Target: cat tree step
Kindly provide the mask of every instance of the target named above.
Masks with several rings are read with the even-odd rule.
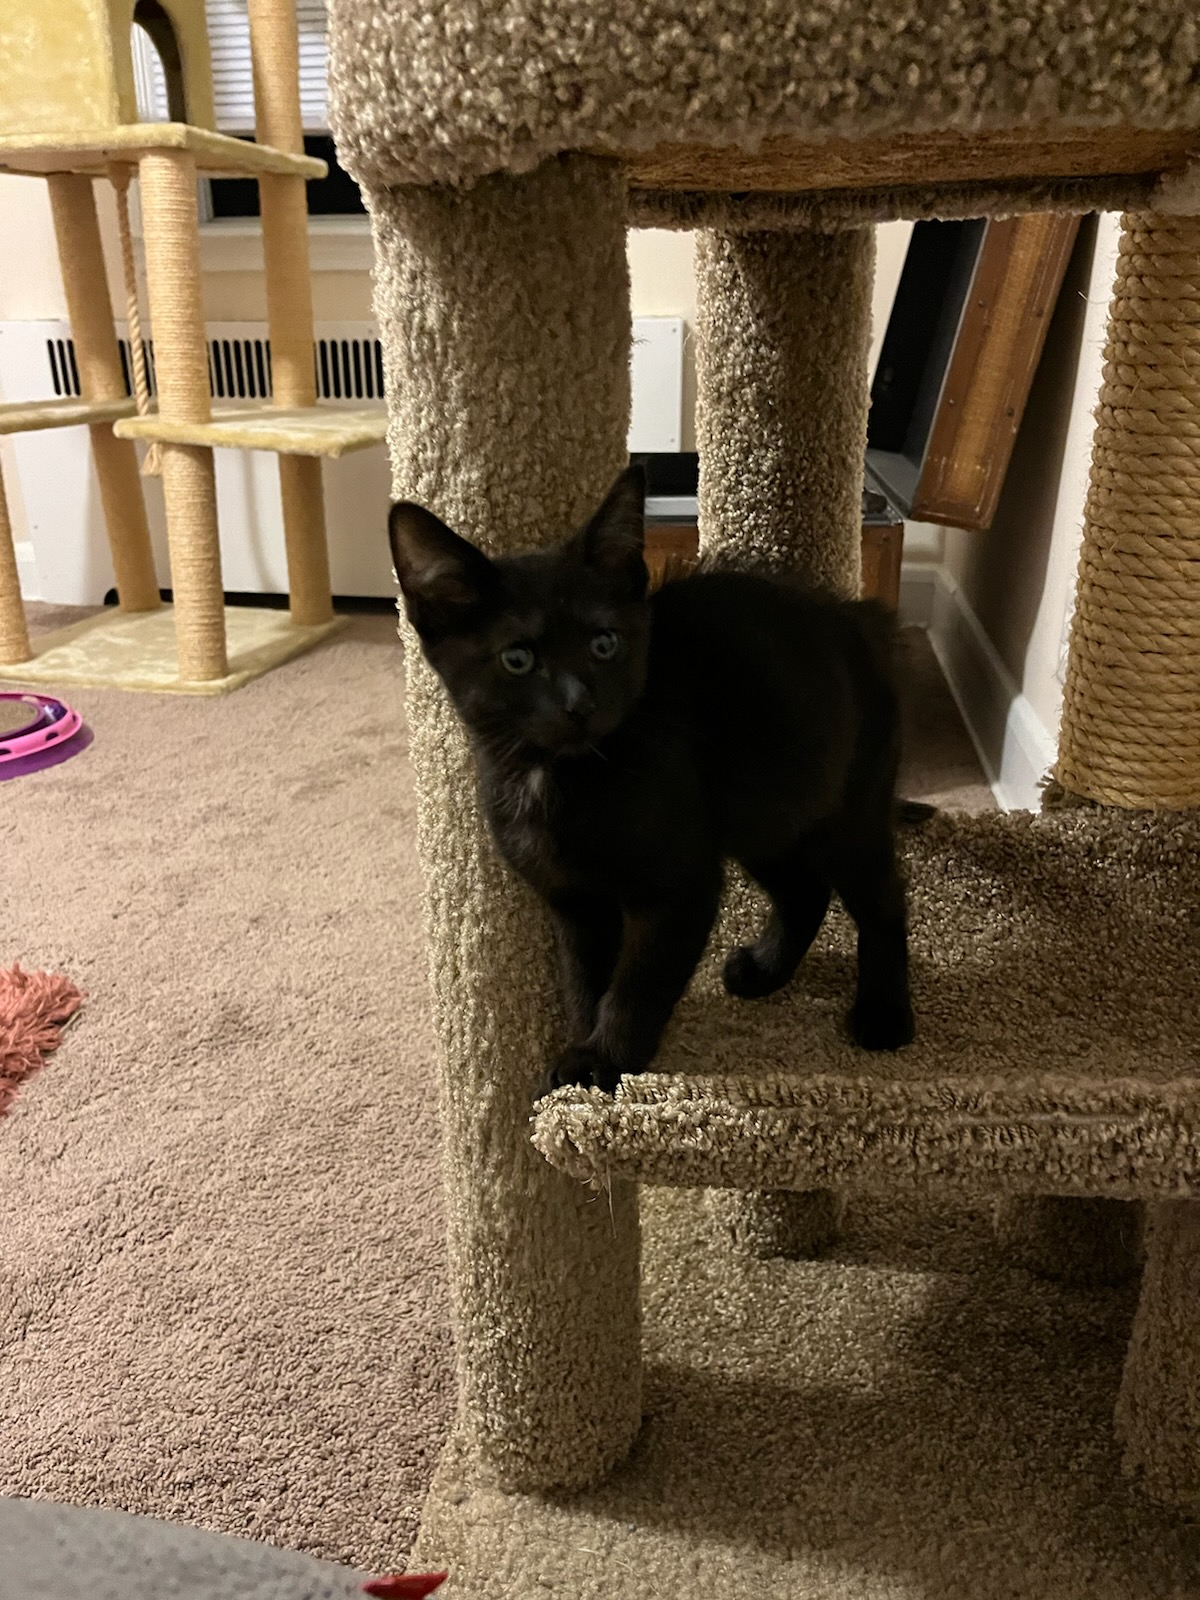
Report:
[[[384,406],[353,408],[324,405],[291,408],[264,403],[214,406],[209,421],[165,420],[155,413],[142,417],[130,417],[118,423],[114,430],[119,437],[181,444],[249,450],[264,450],[285,454],[333,458],[382,443],[386,436],[387,418]]]
[[[319,179],[327,176],[327,163],[317,158],[287,152],[189,124],[171,122],[121,125],[93,131],[57,133],[9,133],[0,139],[0,170],[36,176],[67,172],[91,176],[107,176],[110,164],[136,163],[142,156],[167,151],[187,152],[193,157],[198,172],[207,177],[232,177],[274,175]]]
[[[565,1088],[541,1103],[532,1121],[533,1142],[550,1163],[579,1179],[755,1189],[866,1188],[933,1181],[965,1192],[1158,1198],[1200,1196],[1200,813],[1106,813],[1088,808],[1036,815],[940,816],[902,840],[910,885],[916,1044],[895,1055],[865,1053],[848,1042],[843,1023],[854,982],[853,929],[842,912],[833,914],[793,984],[780,997],[749,1003],[731,999],[719,985],[720,962],[729,945],[746,940],[760,915],[755,897],[741,885],[732,889],[721,932],[679,1013],[655,1073],[625,1080],[616,1096]]]
[[[50,400],[0,403],[0,436],[87,424],[110,422],[131,415],[134,409],[134,401],[130,398],[100,401],[67,398]]]

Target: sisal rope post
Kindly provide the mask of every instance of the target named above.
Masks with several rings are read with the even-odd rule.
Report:
[[[278,175],[260,177],[259,186],[274,404],[286,407],[307,407],[316,404],[313,311],[305,179]],[[291,618],[300,625],[328,622],[333,614],[320,458],[279,455],[279,471],[289,579]],[[294,154],[304,151],[298,73],[298,28],[293,0],[249,0],[257,142]]]
[[[1188,807],[1200,804],[1200,217],[1155,215],[1124,217],[1099,400],[1055,778],[1066,791],[1095,801],[1125,807]]]
[[[91,402],[124,399],[126,386],[113,318],[92,180],[80,174],[51,174],[47,180],[62,276],[83,398]],[[109,423],[94,423],[89,432],[120,603],[124,611],[141,612],[157,609],[161,601],[134,443],[116,438]]]
[[[697,442],[700,456],[699,514],[701,555],[800,574],[850,598],[861,584],[862,494],[868,397],[867,371],[874,250],[873,230],[862,229],[827,235],[807,232],[702,232],[698,250]],[[836,1237],[842,1208],[839,1198],[827,1192],[716,1192],[709,1207],[733,1242],[753,1255],[810,1259]]]
[[[155,340],[155,365],[160,415],[164,420],[207,421],[211,415],[208,359],[200,291],[201,278],[194,159],[188,152],[162,151],[142,156],[139,168],[145,239],[147,287]],[[162,444],[162,475],[167,519],[180,676],[184,681],[201,682],[222,678],[228,673],[213,461],[210,448]]]
[[[2,474],[0,474],[0,665],[14,665],[30,660],[32,653],[22,598],[12,530]]]

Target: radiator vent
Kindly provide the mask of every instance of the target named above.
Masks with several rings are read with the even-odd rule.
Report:
[[[314,355],[316,387],[318,399],[343,401],[384,400],[382,347],[378,339],[367,337],[322,338],[316,340]],[[208,340],[210,391],[216,401],[268,399],[272,393],[270,344],[266,338],[218,336]],[[55,397],[79,396],[81,390],[73,343],[70,338],[57,337],[46,339],[46,353]],[[127,394],[132,394],[131,358],[129,340],[121,338],[119,346]],[[150,394],[156,393],[153,340],[144,343]]]

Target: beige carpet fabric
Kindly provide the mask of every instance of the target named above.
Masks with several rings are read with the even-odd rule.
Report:
[[[527,171],[563,150],[616,153],[667,141],[751,147],[770,134],[817,138],[1035,126],[1183,128],[1200,124],[1200,36],[1191,0],[1098,0],[1084,8],[1074,0],[999,0],[987,6],[925,0],[620,0],[602,8],[572,0],[455,0],[432,8],[422,0],[332,0],[330,40],[331,114],[342,164],[367,186],[469,181],[495,171]]]
[[[654,1072],[626,1082],[615,1100],[591,1090],[560,1089],[537,1118],[534,1142],[557,1166],[602,1184],[621,1176],[649,1182],[805,1189],[843,1184],[874,1187],[924,1180],[985,1192],[1167,1198],[1200,1190],[1200,813],[1161,817],[1078,808],[1042,816],[941,817],[905,834],[917,1041],[897,1054],[866,1055],[849,1042],[843,1020],[854,986],[854,931],[844,912],[831,916],[793,985],[773,1000],[748,1004],[725,995],[718,975],[724,952],[753,938],[763,914],[758,896],[733,890],[719,943],[680,1011]]]
[[[89,993],[89,1006],[0,1127],[0,1491],[155,1514],[382,1570],[402,1563],[453,1404],[433,1068],[399,652],[392,618],[355,619],[346,633],[232,695],[215,700],[78,690],[72,697],[97,735],[89,750],[59,767],[0,786],[0,960],[65,971]]]
[[[606,1485],[576,1498],[504,1497],[480,1485],[457,1443],[442,1457],[413,1560],[451,1565],[456,1600],[646,1600],[1185,1600],[1200,1595],[1200,1523],[1154,1508],[1122,1475],[1111,1420],[1133,1308],[1132,1290],[1068,1290],[1013,1268],[992,1244],[985,1214],[915,1205],[911,1197],[850,1202],[844,1236],[829,1258],[814,1263],[756,1262],[727,1245],[695,1191],[654,1190],[644,1200],[647,1425],[632,1458]]]

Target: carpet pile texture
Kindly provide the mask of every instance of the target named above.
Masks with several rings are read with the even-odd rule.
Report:
[[[451,1341],[445,1307],[440,1171],[411,795],[394,618],[357,619],[347,633],[225,698],[166,697],[80,690],[71,696],[97,737],[78,759],[6,785],[0,808],[0,961],[69,972],[90,1000],[51,1064],[27,1085],[0,1127],[0,1491],[150,1514],[288,1546],[373,1571],[401,1566],[453,1405]],[[39,624],[74,620],[39,610]]]
[[[931,6],[927,0],[722,0],[615,0],[601,18],[575,0],[513,0],[501,8],[486,0],[460,0],[432,9],[416,0],[331,0],[331,115],[342,164],[364,185],[465,183],[499,170],[522,172],[565,150],[618,154],[678,143],[756,149],[772,135],[811,141],[953,130],[961,134],[997,129],[1111,127],[1190,128],[1200,121],[1200,38],[1188,0],[1096,0],[1083,11],[1070,0],[998,0],[986,8]]]

